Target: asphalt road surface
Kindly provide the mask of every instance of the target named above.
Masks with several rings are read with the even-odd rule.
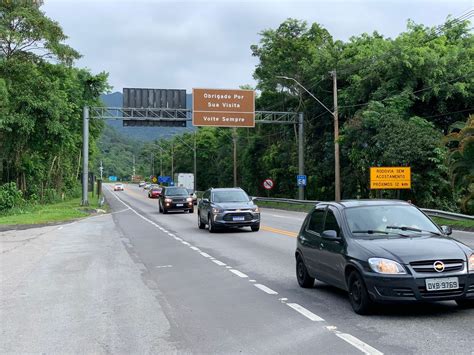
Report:
[[[259,232],[242,229],[213,234],[197,228],[197,214],[182,213],[159,214],[157,200],[147,199],[147,192],[133,185],[128,185],[124,192],[113,192],[106,185],[106,195],[113,212],[113,218],[128,252],[142,271],[142,278],[148,287],[157,291],[157,296],[170,324],[169,338],[178,352],[213,353],[320,353],[343,354],[347,353],[388,354],[473,354],[474,344],[473,330],[474,310],[459,309],[453,301],[428,304],[379,306],[376,315],[360,316],[353,312],[344,292],[319,282],[311,289],[303,289],[298,286],[295,276],[294,253],[297,233],[304,217],[302,213],[266,209],[262,211],[262,226]],[[474,247],[474,233],[455,232],[454,236]]]

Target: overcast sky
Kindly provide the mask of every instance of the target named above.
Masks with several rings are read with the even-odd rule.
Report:
[[[77,62],[77,66],[90,68],[94,73],[105,71],[110,74],[109,79],[114,91],[122,91],[122,87],[174,88],[190,90],[194,87],[235,88],[243,84],[256,85],[252,77],[257,60],[251,56],[250,45],[259,43],[259,31],[276,27],[288,17],[321,23],[337,39],[347,40],[352,35],[376,31],[390,38],[405,30],[407,18],[429,26],[442,24],[449,14],[457,16],[472,8],[474,0],[425,1],[421,0],[325,1],[269,1],[265,0],[243,1],[216,0],[212,1],[182,1],[98,0],[92,1],[46,0],[43,9],[50,18],[58,21],[69,38],[67,42],[84,56]]]

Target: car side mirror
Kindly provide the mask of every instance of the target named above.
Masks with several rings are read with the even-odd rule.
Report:
[[[209,201],[209,199],[208,198],[204,198],[203,197],[202,202],[208,203]]]
[[[449,235],[453,234],[452,233],[452,228],[449,226],[444,225],[442,226],[441,227],[441,228],[444,234]]]
[[[252,197],[249,199],[253,202],[255,202],[257,199],[257,197]]]
[[[342,239],[338,236],[336,231],[334,230],[324,230],[321,235],[323,239],[331,240],[336,241],[338,241]]]

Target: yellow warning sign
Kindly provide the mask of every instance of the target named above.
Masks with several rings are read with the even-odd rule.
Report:
[[[411,167],[370,167],[370,189],[411,189]]]

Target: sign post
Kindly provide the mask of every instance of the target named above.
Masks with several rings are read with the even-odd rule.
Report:
[[[411,189],[411,167],[370,167],[370,189]]]
[[[194,126],[238,127],[255,127],[255,92],[252,90],[238,90],[216,89],[201,89],[193,88],[193,101],[192,122]]]

